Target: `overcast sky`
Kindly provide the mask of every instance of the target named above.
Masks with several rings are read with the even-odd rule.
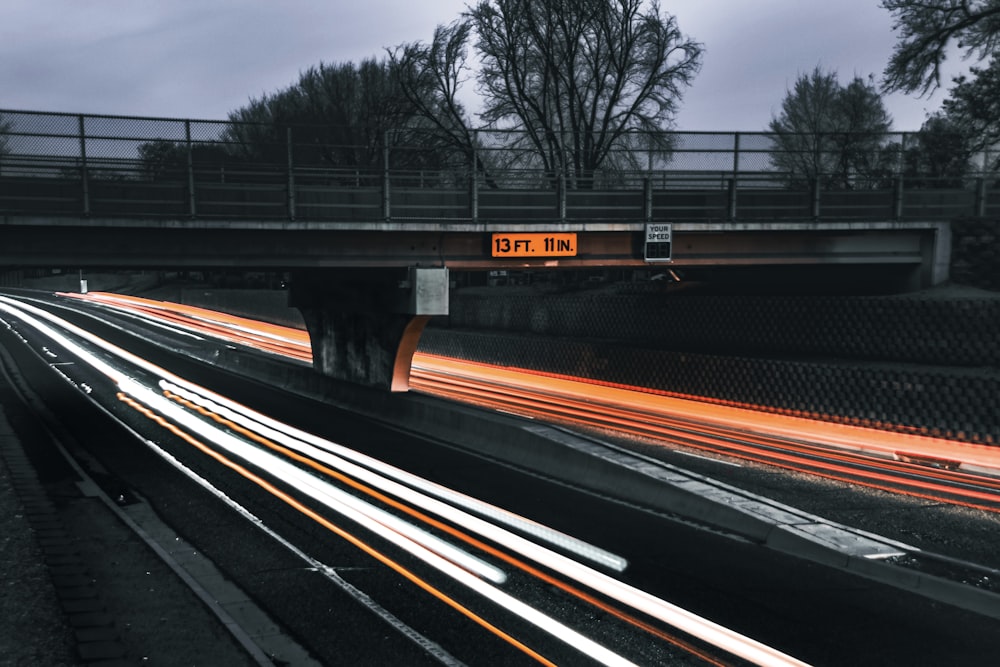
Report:
[[[358,62],[367,57],[383,58],[385,47],[430,39],[436,25],[454,21],[469,2],[465,0],[8,0],[0,8],[0,108],[222,120],[250,99],[294,84],[302,70],[320,63]],[[871,0],[661,0],[661,9],[676,16],[682,32],[705,45],[703,68],[684,98],[676,124],[679,130],[764,130],[797,77],[818,67],[839,72],[842,84],[856,75],[880,77],[895,42],[890,15]],[[895,95],[884,98],[897,131],[918,130],[927,112],[938,110],[943,92],[929,99]],[[469,81],[465,98],[474,99],[474,82]]]

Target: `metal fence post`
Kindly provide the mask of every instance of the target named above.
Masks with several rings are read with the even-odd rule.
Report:
[[[740,165],[740,142],[741,136],[739,132],[734,133],[733,163],[732,169],[734,177],[738,174]]]
[[[647,174],[643,179],[643,212],[645,222],[650,223],[653,219],[653,189],[651,176]]]
[[[735,173],[731,178],[727,179],[727,218],[729,222],[734,222],[737,218],[737,179]]]
[[[185,120],[185,133],[187,153],[187,173],[188,195],[188,214],[193,220],[197,215],[195,193],[195,181],[193,163],[193,152],[191,136],[190,120]]]
[[[292,132],[292,128],[290,125],[286,130],[287,162],[287,198],[288,216],[293,222],[296,218],[296,199],[294,173]]]
[[[893,182],[893,192],[892,209],[891,213],[893,221],[900,221],[903,216],[903,203],[904,187],[903,174],[907,140],[908,134],[904,132],[901,134],[899,155],[897,161],[896,173]]]
[[[986,190],[986,180],[981,176],[976,179],[974,210],[974,215],[981,218],[985,216]]]
[[[737,190],[740,171],[740,134],[738,131],[733,137],[733,176],[729,179],[727,196],[728,194],[726,215],[730,222],[736,221],[736,190]]]
[[[389,150],[389,135],[387,130],[383,136],[383,167],[382,190],[382,213],[384,221],[389,221],[391,217],[390,186],[390,170],[389,159],[390,155]]]
[[[732,176],[728,184],[728,208],[727,215],[730,222],[735,221],[737,217],[737,196],[738,180],[740,157],[740,133],[736,132],[734,138]]]
[[[478,170],[478,130],[473,130],[472,135],[470,186],[470,217],[473,222],[477,222],[479,214],[479,193]]]
[[[811,199],[810,212],[813,219],[818,221],[820,214],[820,184],[821,180],[818,173],[811,181]]]
[[[893,182],[893,198],[892,217],[894,221],[900,221],[903,216],[903,199],[904,191],[902,174],[898,174]]]
[[[79,139],[81,163],[80,167],[82,188],[82,214],[87,218],[90,214],[90,207],[89,184],[86,149],[85,128],[85,122],[83,114],[78,116]]]
[[[567,207],[566,205],[567,201],[566,187],[567,185],[565,170],[560,164],[560,169],[557,181],[557,211],[560,222],[566,222]]]

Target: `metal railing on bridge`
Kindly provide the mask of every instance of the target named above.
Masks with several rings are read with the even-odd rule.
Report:
[[[924,173],[912,166],[920,163],[922,146],[913,133],[889,133],[879,136],[704,132],[630,136],[594,169],[579,168],[568,148],[545,154],[529,145],[523,133],[477,129],[463,146],[427,130],[400,129],[361,141],[336,127],[290,127],[222,121],[146,118],[0,110],[0,216],[113,217],[273,221],[434,222],[701,222],[851,220],[938,220],[1000,214],[1000,189],[988,155],[954,173]]]

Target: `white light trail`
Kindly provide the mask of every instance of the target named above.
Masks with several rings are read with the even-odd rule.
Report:
[[[229,507],[265,534],[288,550],[351,597],[364,606],[440,662],[451,667],[465,667],[462,663],[449,654],[439,645],[420,634],[385,609],[369,596],[343,578],[335,568],[313,558],[268,526],[252,512],[189,468],[154,442],[137,435],[146,445],[171,466]]]
[[[510,532],[508,540],[527,542],[533,558],[611,598],[735,655],[760,665],[806,665],[800,661],[779,651],[626,584],[560,554],[531,543]],[[187,424],[197,421],[199,431],[208,424],[183,411],[180,407],[100,359],[24,310],[28,310],[91,343],[176,385],[207,396],[218,402],[239,405],[179,377],[43,310],[0,296],[0,308],[19,317],[113,380],[117,385],[144,403]],[[632,664],[623,658],[539,611],[501,591],[469,570],[415,542],[404,547],[412,553],[424,552],[425,561],[479,593],[577,649],[606,664]],[[282,468],[289,467],[311,478],[306,486],[311,494],[316,488],[315,477],[285,461],[280,461]],[[270,471],[279,459],[260,459],[263,469]],[[365,517],[361,523],[371,525],[372,521]]]
[[[627,562],[624,558],[561,532],[472,497],[447,488],[374,458],[282,423],[215,393],[188,384],[183,387],[163,381],[161,387],[287,447],[373,485],[398,497],[480,534],[528,556],[538,547],[531,542],[458,510],[456,506],[484,515],[619,572],[625,569]],[[410,487],[452,503],[439,502],[422,494],[415,494]],[[403,482],[408,486],[395,483],[391,479]]]
[[[96,338],[87,332],[44,311],[29,305],[20,303],[8,297],[0,296],[0,309],[10,313],[66,349],[72,354],[83,359],[94,368],[108,377],[117,384],[121,380],[127,377],[124,373],[92,354],[63,334],[31,314],[29,312],[52,322],[63,329],[90,340]]]
[[[773,665],[800,665],[804,664],[778,651],[624,583],[567,557],[535,544],[513,533],[507,533],[502,544],[572,579],[623,603],[735,654],[760,664]],[[467,529],[474,525],[492,539],[496,528],[476,517],[458,517]],[[373,481],[393,494],[407,494],[408,489],[386,480]],[[334,465],[334,457],[310,447],[301,452]],[[436,512],[451,514],[456,510],[426,498],[421,505],[424,509],[433,504]],[[350,466],[350,475],[375,480],[367,471],[352,466],[346,461],[335,462],[341,466]],[[278,431],[262,425],[256,430],[266,429],[269,435],[292,447],[292,443]],[[180,386],[165,387],[194,402],[198,393],[187,392]],[[213,398],[245,410],[250,410],[203,388],[197,388]],[[227,411],[226,417],[238,417],[231,411]],[[265,416],[253,413],[266,420]],[[286,424],[281,427],[291,429]]]
[[[219,431],[212,441],[261,467],[272,472],[280,467],[286,474],[285,479],[297,482],[316,499],[344,515],[353,517],[360,523],[406,550],[413,550],[413,543],[435,550],[481,576],[501,584],[507,577],[502,571],[447,543],[367,503],[368,508],[360,508],[353,497],[326,484],[325,493],[317,490],[315,477],[290,464]],[[45,323],[18,308],[16,303],[5,297],[0,297],[0,307],[17,316],[113,380],[120,390],[164,414],[169,414],[173,420],[206,437],[211,426],[186,412],[94,355]],[[146,370],[181,381],[178,377],[44,311],[19,304],[62,326],[115,354],[141,363]],[[261,460],[262,456],[272,460]]]
[[[285,482],[334,511],[352,520],[416,556],[426,560],[426,551],[431,551],[480,576],[499,584],[506,580],[506,574],[497,568],[413,525],[344,491],[275,455],[236,437],[207,422],[156,392],[134,381],[127,380],[118,384],[121,390],[178,425],[210,441],[217,446],[265,471],[270,475]]]
[[[448,576],[569,645],[608,665],[630,666],[634,664],[592,640],[486,582],[471,569],[465,569],[469,561],[459,565],[415,543],[404,543],[389,531],[388,538]],[[22,311],[6,297],[0,297],[0,308],[17,316],[114,380],[121,390],[147,405],[180,420],[190,427],[197,420],[197,433],[211,426],[190,416],[173,403],[105,363],[44,323]],[[112,352],[140,361],[144,367],[157,367],[66,322],[61,322],[65,327]],[[345,515],[370,527],[373,523],[359,512],[346,508]],[[309,474],[272,456],[271,461],[263,463],[265,469],[278,463],[293,468],[304,476]],[[61,319],[39,310],[40,315],[53,322]],[[181,379],[162,369],[158,370],[176,381]],[[385,536],[386,531],[378,530]]]
[[[203,399],[188,398],[193,401],[208,400],[217,406],[213,411],[226,411],[227,418],[252,430],[266,429],[268,438],[304,454],[302,447],[311,445],[369,468],[423,492],[512,528],[617,572],[623,572],[627,566],[627,560],[616,554],[559,531],[475,498],[457,492],[345,447],[279,422],[219,395],[188,383],[182,383],[187,389]],[[108,294],[101,294],[97,302],[107,307],[130,313],[138,306],[129,299],[124,299]],[[280,341],[296,342],[289,338],[252,330],[246,327],[233,327],[240,331],[246,331]],[[341,461],[333,463],[313,451],[308,455],[343,470]],[[217,326],[222,323],[204,317],[188,316],[193,319]],[[155,318],[145,310],[141,311],[144,318]],[[386,483],[384,478],[379,478],[378,484]],[[351,472],[355,477],[364,474]],[[183,326],[173,321],[172,326]],[[152,306],[161,311],[162,306]]]
[[[314,567],[326,577],[407,637],[445,664],[454,665],[459,664],[439,646],[416,632],[377,604],[368,596],[344,580],[333,568],[310,557],[264,524],[261,520],[217,488],[185,466],[168,452],[150,440],[142,440],[146,445],[167,462],[211,493],[261,530]],[[126,377],[111,366],[103,363],[99,358],[89,353],[70,339],[15,306],[25,306],[0,296],[0,310],[10,313],[50,338],[116,382]],[[70,324],[43,311],[27,306],[40,315],[60,324],[63,328],[70,329],[109,350],[121,355],[132,357],[129,353]],[[0,319],[23,343],[28,341],[6,320]],[[85,384],[80,386],[89,394],[92,390]],[[135,357],[152,368],[156,367]],[[67,381],[71,380],[63,374]]]
[[[126,309],[116,305],[106,304],[76,293],[64,293],[70,296],[87,298],[88,302],[100,308],[122,314],[128,317],[140,320],[150,326],[165,330],[173,335],[190,338],[200,342],[206,339],[202,336],[197,334],[186,328],[172,324],[165,318],[157,317],[136,309]],[[86,310],[63,304],[61,307],[90,316],[91,314]],[[30,302],[48,304],[40,299],[30,297],[20,297],[21,303]]]

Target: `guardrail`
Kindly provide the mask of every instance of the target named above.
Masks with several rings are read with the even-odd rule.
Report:
[[[469,147],[442,146],[412,132],[387,133],[371,146],[336,143],[333,128],[279,128],[230,122],[78,115],[0,110],[0,215],[240,220],[385,222],[425,221],[520,222],[659,221],[717,222],[781,220],[936,220],[1000,214],[1000,193],[995,174],[984,171],[947,176],[904,173],[902,167],[909,135],[901,133],[866,139],[883,166],[822,171],[831,165],[844,164],[843,156],[833,154],[844,138],[824,144],[811,136],[811,150],[789,150],[787,138],[765,133],[669,133],[670,150],[641,149],[656,142],[637,139],[605,161],[614,167],[592,170],[540,168],[541,159],[524,145],[522,134],[477,130]]]

